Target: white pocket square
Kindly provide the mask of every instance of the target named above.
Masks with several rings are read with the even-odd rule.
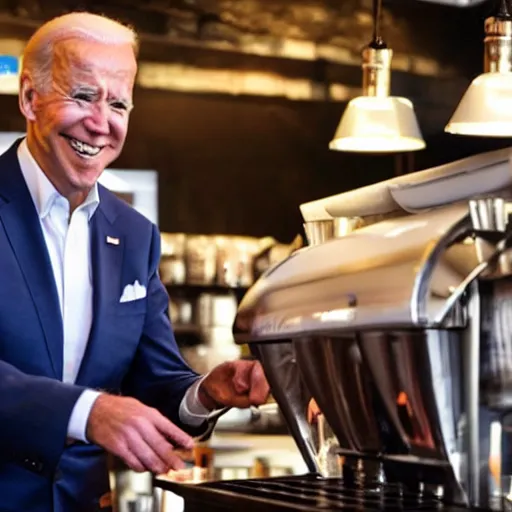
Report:
[[[128,302],[144,298],[146,297],[146,286],[142,285],[137,280],[132,284],[126,285],[121,296],[120,301],[121,303]]]

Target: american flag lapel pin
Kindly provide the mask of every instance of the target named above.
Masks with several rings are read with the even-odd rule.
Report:
[[[120,242],[119,238],[115,237],[107,236],[106,238],[106,242],[109,244],[118,246],[120,243]]]

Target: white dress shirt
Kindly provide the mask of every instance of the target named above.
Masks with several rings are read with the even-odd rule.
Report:
[[[42,230],[50,258],[58,294],[63,327],[63,382],[74,383],[88,342],[93,316],[93,290],[89,223],[100,202],[97,184],[92,188],[85,201],[70,215],[69,201],[60,194],[42,171],[28,149],[27,142],[23,140],[17,152],[21,170],[38,214]],[[73,409],[68,426],[68,436],[73,439],[87,442],[86,429],[88,418],[93,405],[100,392],[93,390],[85,390],[80,396]],[[190,387],[181,403],[179,413],[181,421],[192,426],[198,426],[207,419],[208,411],[198,399],[197,390],[200,383],[200,379]]]

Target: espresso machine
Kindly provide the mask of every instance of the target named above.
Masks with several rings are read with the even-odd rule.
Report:
[[[220,482],[178,490],[192,505],[204,493],[215,495],[216,510],[266,507],[272,510],[468,510],[508,510],[512,504],[512,442],[512,216],[512,150],[505,148],[301,205],[308,244],[265,272],[249,290],[238,307],[234,328],[235,342],[248,344],[253,355],[261,361],[273,393],[309,471],[307,475],[255,481]],[[332,436],[320,436],[308,413],[313,401]]]

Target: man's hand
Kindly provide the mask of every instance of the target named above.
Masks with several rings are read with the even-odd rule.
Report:
[[[246,361],[240,360],[221,364],[212,370],[204,379],[198,389],[198,396],[203,405],[210,410],[227,406],[241,408],[265,404],[269,394],[269,386],[260,363],[256,361]]]
[[[184,468],[184,463],[175,452],[175,448],[192,449],[193,441],[191,437],[176,426],[156,410],[151,408],[132,398],[115,396],[104,394],[97,398],[90,412],[87,427],[87,436],[89,440],[122,459],[132,469],[139,472],[148,471],[158,474],[164,473],[172,469],[180,469]]]

